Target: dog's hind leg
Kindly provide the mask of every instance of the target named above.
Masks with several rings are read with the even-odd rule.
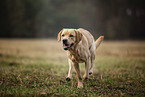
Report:
[[[95,44],[92,44],[92,47],[90,49],[91,57],[90,61],[91,59],[91,63],[89,67],[89,74],[90,76],[93,72],[94,66],[95,54],[96,56],[95,52],[95,48],[96,50]]]
[[[93,72],[94,67],[94,63],[95,55],[92,55],[91,58],[91,64],[89,70],[89,74],[90,76]]]
[[[89,57],[85,63],[85,73],[83,77],[85,79],[89,79],[89,68],[91,64],[91,58]]]

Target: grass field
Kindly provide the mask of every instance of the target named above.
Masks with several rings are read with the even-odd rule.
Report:
[[[48,40],[42,39],[38,40],[32,39],[24,40],[26,39],[0,39],[0,96],[7,96],[5,97],[12,96],[16,97],[19,96],[48,96],[52,97],[65,96],[77,96],[82,97],[86,96],[90,97],[103,96],[110,96],[114,97],[121,96],[132,96],[145,97],[145,41],[104,41],[97,50],[96,54],[94,73],[88,81],[84,81],[84,89],[77,89],[77,80],[75,72],[73,74],[73,79],[69,82],[65,81],[65,77],[67,76],[68,68],[68,64],[66,54],[63,50],[60,43],[57,42],[57,40],[49,39]],[[84,72],[84,64],[80,64],[82,75]]]

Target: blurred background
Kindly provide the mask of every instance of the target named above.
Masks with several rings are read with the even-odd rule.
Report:
[[[86,29],[91,32],[94,36],[96,38],[101,35],[105,35],[105,39],[112,40],[144,40],[145,38],[145,0],[131,0],[133,1],[127,0],[1,0],[0,3],[0,13],[1,11],[0,20],[0,37],[3,38],[56,38],[59,31],[63,28],[81,28],[79,27]]]

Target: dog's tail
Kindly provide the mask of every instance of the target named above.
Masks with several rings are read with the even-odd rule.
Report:
[[[95,41],[96,49],[97,49],[102,41],[103,41],[104,37],[105,36],[101,36]]]

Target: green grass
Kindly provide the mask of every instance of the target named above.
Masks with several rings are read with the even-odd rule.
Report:
[[[97,53],[95,63],[94,73],[88,81],[84,81],[84,89],[77,89],[77,80],[75,72],[73,74],[73,79],[69,82],[65,81],[65,77],[67,76],[68,68],[67,56],[63,50],[60,43],[55,40],[34,40],[28,39],[30,40],[16,39],[0,39],[0,96],[7,96],[5,97],[12,96],[16,97],[19,96],[60,96],[77,96],[82,97],[86,96],[90,97],[103,96],[125,96],[123,97],[130,96],[139,96],[137,97],[145,96],[145,41],[116,41],[118,42],[110,41],[104,41],[100,46],[96,52]],[[84,72],[84,64],[80,64],[82,76]]]

